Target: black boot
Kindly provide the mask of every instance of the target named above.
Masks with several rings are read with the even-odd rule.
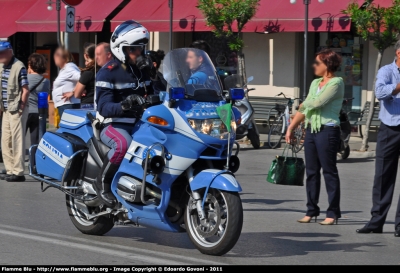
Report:
[[[111,189],[111,183],[113,178],[119,167],[119,165],[114,164],[110,163],[108,158],[106,156],[106,158],[103,163],[102,169],[93,186],[97,194],[106,206],[112,208],[114,207],[116,203],[116,199],[114,195],[112,194]]]

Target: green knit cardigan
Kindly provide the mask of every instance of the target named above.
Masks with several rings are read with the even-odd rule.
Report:
[[[342,77],[335,77],[322,87],[321,91],[317,94],[318,87],[323,78],[315,79],[311,84],[308,96],[301,106],[299,111],[305,115],[306,127],[310,123],[312,132],[319,132],[321,126],[329,123],[333,123],[340,126],[339,115],[342,105],[344,93],[344,83]]]

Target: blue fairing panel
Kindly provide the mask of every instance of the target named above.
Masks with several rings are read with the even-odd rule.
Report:
[[[77,129],[85,125],[91,124],[90,120],[86,117],[88,110],[77,110],[67,109],[62,116],[59,124],[60,128],[73,129],[71,130]],[[95,116],[95,111],[91,113]]]
[[[168,129],[173,130],[175,126],[174,118],[173,117],[171,113],[165,105],[158,105],[149,108],[145,110],[143,114],[141,119],[143,122],[151,124],[153,126],[158,127],[162,129]],[[150,116],[154,116],[162,118],[167,121],[168,125],[164,126],[158,125],[151,123],[147,120]]]
[[[190,183],[191,190],[197,190],[203,188],[213,188],[222,190],[227,191],[236,192],[240,192],[243,190],[234,176],[228,172],[214,169],[206,169],[196,175],[194,179]]]
[[[88,142],[93,135],[93,131],[92,126],[90,121],[87,117],[88,110],[73,109],[66,109],[62,117],[59,125],[60,127],[56,132],[64,133],[68,133],[76,136],[82,139],[85,143]],[[95,112],[91,111],[92,115],[96,116]]]

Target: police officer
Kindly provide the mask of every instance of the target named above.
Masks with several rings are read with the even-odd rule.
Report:
[[[215,71],[214,67],[210,67],[209,63],[211,63],[207,54],[203,51],[199,49],[193,48],[189,48],[187,54],[186,59],[186,63],[190,70],[191,75],[188,80],[186,84],[203,85],[207,88],[213,89],[220,88],[219,84],[219,80],[215,76]]]
[[[156,81],[156,71],[150,58],[144,55],[145,46],[148,42],[149,36],[147,29],[137,22],[130,20],[116,27],[111,37],[110,46],[115,59],[111,61],[100,69],[97,75],[96,84],[96,93],[97,117],[103,125],[100,136],[102,142],[111,148],[107,156],[104,160],[101,172],[93,185],[98,195],[106,206],[110,207],[114,207],[116,203],[115,197],[111,191],[111,182],[123,159],[132,140],[132,132],[136,119],[142,115],[146,96],[153,93],[153,81]]]

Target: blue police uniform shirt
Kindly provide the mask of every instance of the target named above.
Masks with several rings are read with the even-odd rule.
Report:
[[[211,78],[215,80],[214,75],[214,74],[209,73],[211,72],[208,68],[207,70],[204,64],[201,64],[197,69],[193,70],[192,69],[192,74],[187,83],[189,84],[193,84],[204,85]]]
[[[96,98],[97,110],[102,117],[107,118],[112,118],[125,117],[130,118],[135,117],[135,113],[127,111],[123,111],[120,103],[130,95],[136,94],[139,95],[144,96],[148,94],[153,94],[152,83],[149,76],[144,72],[139,70],[136,66],[124,67],[121,62],[117,60],[113,60],[99,70],[96,76]]]
[[[393,96],[392,93],[400,82],[400,68],[396,65],[396,60],[390,64],[384,66],[380,68],[377,74],[376,78],[375,91],[376,97],[380,102],[380,107],[379,118],[381,122],[388,126],[400,126],[400,94]]]

